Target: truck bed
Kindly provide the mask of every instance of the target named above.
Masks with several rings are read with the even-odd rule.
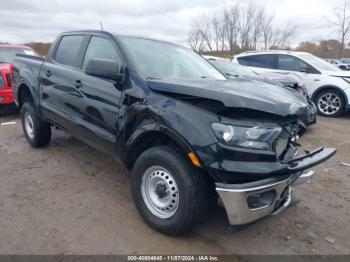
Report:
[[[18,88],[22,83],[26,82],[31,89],[34,98],[39,98],[39,91],[37,87],[39,87],[39,81],[40,71],[41,67],[45,60],[45,59],[41,57],[19,54],[17,54],[13,66],[13,73],[14,79],[13,90],[14,98],[17,105],[18,103]]]

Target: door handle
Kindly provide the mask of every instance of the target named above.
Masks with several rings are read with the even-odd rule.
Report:
[[[74,82],[74,86],[79,89],[80,88],[84,85],[82,84],[81,80],[76,80],[78,81]]]
[[[46,71],[46,76],[49,77],[53,76],[52,75],[52,72],[49,70]]]

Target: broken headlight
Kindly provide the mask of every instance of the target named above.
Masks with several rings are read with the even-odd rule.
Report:
[[[262,150],[272,150],[273,143],[282,131],[281,127],[266,128],[268,127],[248,127],[228,125],[220,123],[213,123],[212,128],[217,138],[222,142],[228,145],[236,147],[255,149]]]

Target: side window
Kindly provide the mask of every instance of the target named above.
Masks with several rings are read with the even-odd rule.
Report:
[[[241,57],[237,58],[237,59],[239,63],[240,64],[246,66],[252,66],[253,56],[243,56],[245,57]]]
[[[295,57],[288,55],[279,55],[278,64],[278,68],[279,70],[294,71],[301,71],[301,69],[306,69],[310,67],[306,64],[306,63]]]
[[[66,36],[62,37],[55,55],[54,60],[59,63],[65,65],[73,67],[77,67],[77,59],[82,42],[83,42],[84,36],[76,35],[72,36]]]
[[[121,64],[121,61],[119,56],[115,48],[110,41],[104,38],[98,37],[92,37],[89,44],[87,49],[86,52],[83,64],[83,69],[85,69],[88,62],[92,59],[103,59],[112,61]]]
[[[265,55],[255,55],[242,57],[238,58],[239,63],[243,65],[255,67],[265,68],[272,69],[276,68],[276,64],[277,56],[272,54],[267,54]]]

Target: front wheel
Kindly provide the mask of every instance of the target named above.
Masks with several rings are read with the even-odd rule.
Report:
[[[177,235],[187,232],[204,211],[207,205],[208,195],[207,190],[206,177],[193,169],[188,161],[174,148],[167,146],[161,146],[150,149],[143,153],[137,160],[132,171],[131,178],[131,188],[136,207],[141,215],[148,224],[155,229],[163,233],[171,235]]]
[[[50,142],[51,136],[51,128],[50,124],[42,121],[37,114],[36,110],[32,102],[25,102],[22,108],[21,113],[22,125],[25,137],[31,146],[37,148],[46,146]]]
[[[315,102],[317,106],[318,113],[322,116],[329,117],[336,117],[340,116],[344,113],[345,109],[345,100],[343,96],[339,91],[335,90],[325,90],[320,93],[316,98]]]

